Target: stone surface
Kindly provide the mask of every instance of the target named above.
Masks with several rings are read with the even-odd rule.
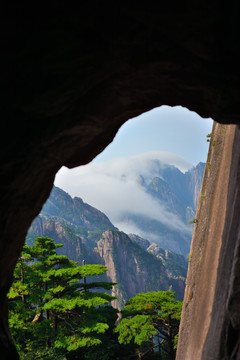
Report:
[[[240,323],[238,310],[240,305],[238,283],[239,285],[239,244],[240,232],[239,215],[240,200],[239,196],[240,132],[239,125],[222,125],[214,123],[208,157],[198,204],[196,216],[197,221],[195,225],[189,259],[189,264],[184,301],[177,356],[177,360],[204,359],[208,360],[221,359],[234,359],[233,352],[236,346],[240,346],[237,342]]]
[[[133,241],[123,232],[111,230],[108,230],[103,233],[101,238],[97,243],[97,250],[100,257],[108,270],[106,274],[109,281],[117,284],[113,289],[112,293],[117,299],[112,302],[113,306],[117,308],[122,309],[129,298],[135,297],[137,293],[152,291],[165,290],[165,291],[172,287],[176,293],[176,298],[179,300],[183,298],[186,275],[181,275],[185,272],[186,266],[185,262],[185,269],[178,268],[178,260],[181,259],[181,255],[174,254],[176,257],[175,263],[173,263],[173,272],[170,271],[170,264],[166,264],[168,259],[166,255],[160,258],[153,256],[150,251],[144,251],[144,249]],[[177,271],[180,274],[176,275]]]
[[[1,46],[1,145],[0,196],[1,201],[0,278],[0,348],[2,359],[18,359],[9,336],[7,324],[6,294],[10,285],[13,269],[21,250],[27,230],[50,193],[56,172],[63,165],[71,167],[87,163],[111,142],[119,127],[128,119],[161,104],[174,106],[179,104],[197,112],[204,117],[211,117],[221,123],[239,123],[239,52],[238,35],[239,25],[236,1],[229,1],[225,6],[215,1],[157,2],[123,4],[116,2],[110,5],[101,1],[78,2],[78,8],[63,1],[53,1],[45,6],[40,3],[36,11],[35,3],[30,4],[9,2],[3,5],[0,24]],[[234,300],[229,297],[229,309],[233,309],[232,318],[236,320]],[[224,159],[228,165],[231,161],[231,157]],[[234,279],[231,286],[235,289]],[[225,281],[230,280],[226,274]],[[226,189],[221,189],[226,195]]]

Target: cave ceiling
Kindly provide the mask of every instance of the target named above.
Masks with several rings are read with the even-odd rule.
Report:
[[[121,2],[79,2],[76,6],[63,1],[53,1],[46,6],[42,5],[7,2],[1,14],[1,109],[1,201],[0,284],[2,301],[11,281],[12,272],[24,241],[26,232],[33,219],[40,211],[51,190],[55,174],[61,166],[72,167],[88,163],[111,142],[120,126],[130,118],[161,105],[182,105],[204,117],[210,117],[221,123],[239,123],[239,48],[238,43],[239,25],[235,1],[230,1],[224,6],[217,1],[173,2],[132,2],[128,4]]]

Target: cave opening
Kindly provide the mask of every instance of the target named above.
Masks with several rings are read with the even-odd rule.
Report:
[[[2,357],[8,359],[18,359],[8,330],[6,295],[12,280],[13,269],[22,248],[27,230],[33,219],[39,212],[50,193],[56,173],[62,165],[72,167],[88,163],[110,143],[119,127],[129,118],[162,104],[176,105],[181,104],[205,117],[211,116],[220,124],[239,124],[239,60],[237,2],[233,1],[226,5],[218,2],[188,1],[184,4],[160,3],[152,4],[115,4],[110,8],[105,2],[79,3],[80,8],[55,1],[36,10],[27,5],[7,6],[2,13],[2,33],[1,40],[3,56],[2,96],[1,167],[1,199],[2,203],[0,255],[0,344]],[[197,224],[202,230],[203,237],[197,240],[191,265],[193,269],[189,282],[189,299],[186,303],[186,311],[190,311],[185,318],[178,360],[207,359],[222,359],[225,355],[222,351],[222,335],[231,320],[234,331],[229,332],[230,337],[239,328],[238,309],[239,300],[237,275],[239,246],[239,130],[237,126],[226,127],[219,125],[216,129],[214,152],[214,161],[209,162],[209,172],[214,180],[207,186],[208,194],[203,200],[209,200],[208,220],[203,210],[202,221]],[[232,351],[233,343],[228,341],[228,353]],[[207,251],[202,255],[203,244]],[[209,237],[207,245],[204,239]]]
[[[195,166],[202,162],[206,162],[209,136],[212,128],[212,119],[201,119],[197,114],[180,107],[173,108],[164,106],[159,109],[155,109],[151,112],[135,119],[128,120],[128,124],[132,127],[130,135],[126,125],[122,127],[111,145],[91,163],[76,169],[66,170],[63,177],[56,175],[55,185],[67,192],[73,197],[79,197],[91,205],[107,214],[113,224],[117,224],[117,228],[127,234],[131,233],[140,237],[144,240],[149,240],[147,233],[139,232],[139,228],[128,220],[124,223],[123,219],[112,220],[111,207],[103,209],[103,203],[107,204],[107,191],[110,192],[111,201],[116,208],[122,202],[133,207],[139,212],[141,202],[146,207],[154,207],[155,212],[159,210],[165,212],[165,208],[157,208],[155,203],[143,196],[143,192],[146,193],[146,187],[141,193],[138,188],[139,184],[138,176],[148,182],[152,180],[151,176],[159,176],[159,162],[174,168],[183,175]],[[46,228],[44,233],[33,232],[35,236],[43,235],[55,238],[53,228]],[[134,179],[134,185],[138,191],[133,201],[131,201],[131,195],[134,191],[132,184]],[[80,174],[83,167],[87,177],[82,184],[78,184],[78,179],[84,178],[84,172]],[[187,249],[178,249],[177,253],[182,251],[185,257],[189,252],[190,242]],[[117,173],[117,182],[108,182],[107,178],[116,178],[112,173]],[[94,198],[99,198],[96,191],[102,196],[99,205],[94,202]],[[140,214],[148,217],[153,216],[149,210]],[[173,215],[168,211],[162,218],[166,222],[166,218]],[[97,172],[87,170],[89,166],[96,166]],[[123,195],[124,188],[129,187],[127,195]],[[111,192],[112,188],[119,197],[115,198]],[[179,223],[176,230],[180,231],[183,224]],[[174,147],[175,155],[169,151]],[[157,168],[151,166],[158,161]],[[195,216],[193,208],[190,216]],[[171,222],[179,219],[172,217]],[[129,169],[133,170],[138,171],[133,174]],[[43,217],[48,216],[45,210]],[[173,251],[177,249],[172,248],[171,248],[167,250]],[[68,258],[70,253],[67,245]],[[130,164],[125,162],[130,158]],[[163,131],[166,123],[170,126],[165,126],[165,132]],[[180,156],[178,149],[182,149]],[[86,183],[89,187],[86,192]],[[57,215],[51,212],[52,217]],[[71,252],[78,253],[77,249]],[[80,190],[85,189],[85,194]],[[164,146],[161,144],[164,139]],[[158,128],[156,124],[161,124]],[[88,198],[91,193],[92,198]],[[200,189],[198,188],[197,196]],[[141,160],[137,166],[139,159]],[[128,179],[130,179],[130,187]],[[139,132],[136,131],[141,128]],[[167,224],[169,225],[169,218]]]

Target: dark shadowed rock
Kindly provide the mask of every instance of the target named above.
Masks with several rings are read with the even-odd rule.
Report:
[[[107,2],[78,2],[76,6],[59,1],[53,1],[45,6],[42,2],[36,10],[35,3],[11,2],[4,4],[1,13],[1,106],[1,174],[0,183],[1,213],[0,268],[0,348],[2,359],[18,359],[8,330],[7,319],[6,294],[10,286],[14,267],[23,245],[26,233],[33,219],[37,216],[50,193],[57,170],[63,165],[72,167],[89,162],[111,142],[120,126],[128,119],[162,104],[173,106],[179,104],[197,112],[204,117],[211,117],[220,123],[239,123],[239,46],[238,35],[239,27],[237,2],[202,1],[138,3],[112,3],[111,8]],[[224,162],[231,163],[231,155]],[[227,282],[231,275],[225,275]],[[226,193],[224,186],[220,191]],[[234,216],[239,219],[239,212]]]

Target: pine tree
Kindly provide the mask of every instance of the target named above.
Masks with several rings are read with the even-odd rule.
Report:
[[[31,338],[32,330],[32,324],[31,322],[34,317],[36,313],[34,305],[33,296],[31,285],[34,280],[34,274],[32,268],[28,264],[33,261],[30,252],[30,247],[25,245],[15,269],[14,276],[14,280],[11,288],[8,294],[9,302],[9,324],[11,331],[16,343],[17,350],[21,352],[22,350],[26,349],[28,340]]]
[[[143,293],[139,293],[135,297],[128,300],[123,312],[123,318],[116,328],[115,331],[119,333],[119,337],[118,337],[120,344],[136,343],[135,351],[140,359],[144,355],[148,354],[148,357],[145,356],[144,359],[151,358],[162,355],[162,359],[174,360],[177,337],[181,314],[182,302],[175,300],[174,293],[168,290],[169,291],[164,291]]]
[[[15,278],[13,285],[8,295],[10,304],[9,324],[18,349],[24,359],[28,359],[34,353],[34,359],[53,359],[62,356],[70,359],[75,357],[80,348],[84,349],[101,344],[101,337],[109,328],[108,322],[109,302],[115,298],[106,293],[96,292],[97,288],[110,290],[113,284],[105,282],[86,282],[86,277],[102,275],[108,270],[104,265],[89,265],[77,266],[76,262],[69,260],[66,256],[57,254],[55,250],[63,245],[55,244],[53,239],[45,237],[38,237],[31,248],[26,246],[18,263],[14,274]],[[112,309],[113,318],[117,319],[116,310]]]

